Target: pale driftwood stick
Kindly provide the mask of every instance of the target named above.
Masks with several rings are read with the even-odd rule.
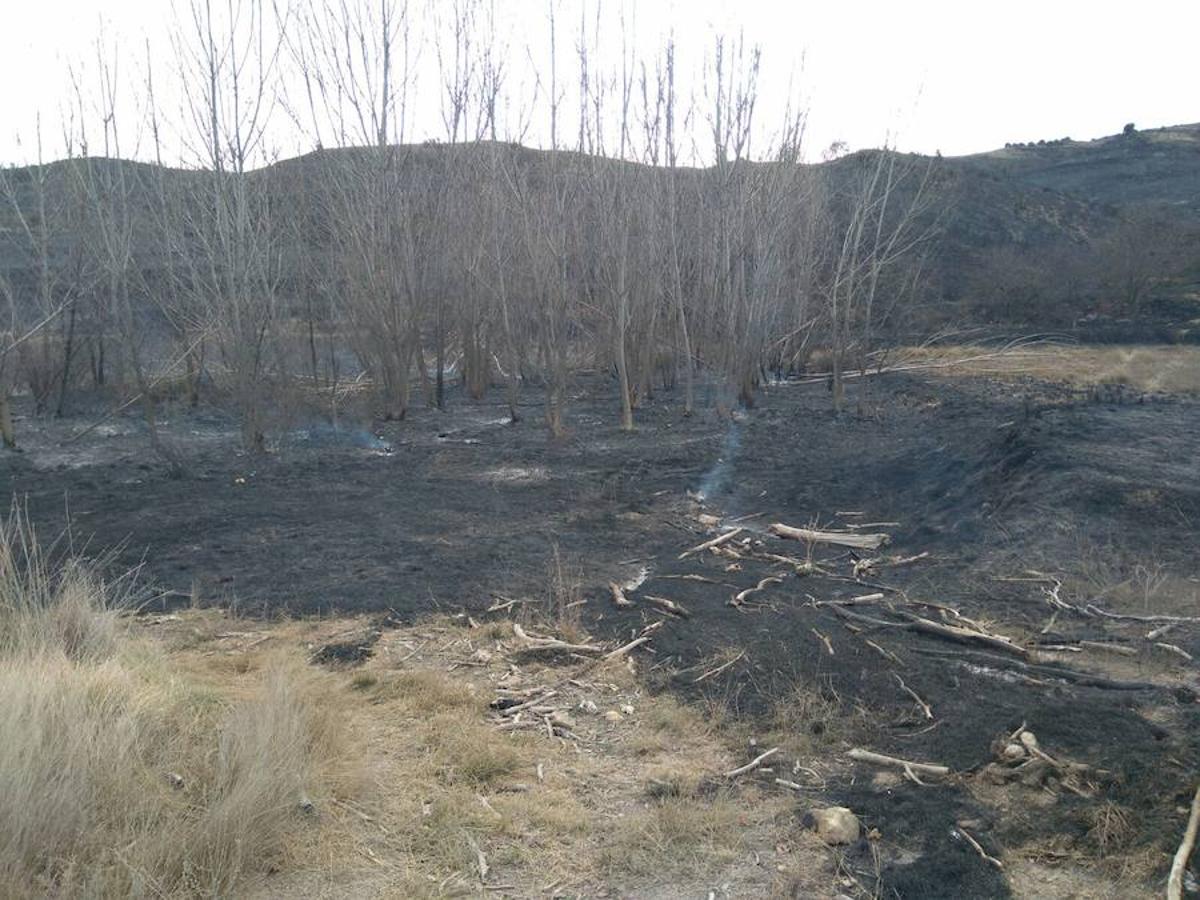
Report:
[[[756,554],[753,558],[764,561],[778,563],[792,566],[797,575],[810,574],[817,571],[817,567],[811,562],[802,560],[792,557],[771,553],[762,552]]]
[[[894,676],[902,690],[906,692],[922,709],[927,720],[931,720],[934,718],[932,710],[929,704],[907,685],[899,674],[893,673]]]
[[[716,580],[701,575],[693,574],[668,574],[653,576],[659,580],[680,580],[691,581],[710,584],[719,584]]]
[[[1141,616],[1137,615],[1113,613],[1089,603],[1085,609],[1089,612],[1107,618],[1117,620],[1150,623],[1170,623],[1174,624],[1193,623],[1200,623],[1200,617],[1191,617],[1160,615]]]
[[[489,871],[489,866],[485,855],[474,838],[469,831],[465,832],[467,842],[474,853],[476,857],[478,872],[481,883],[486,882]]]
[[[1126,656],[1135,656],[1138,654],[1136,649],[1109,642],[1098,642],[1081,640],[1078,645],[1082,648],[1111,653]]]
[[[790,526],[780,523],[775,523],[768,526],[769,531],[779,537],[813,543],[826,543],[858,549],[875,550],[890,541],[890,535],[882,533],[867,533],[829,532]]]
[[[725,777],[734,778],[758,768],[763,762],[778,752],[781,748],[775,747],[766,751],[745,765],[725,773]]]
[[[1177,622],[1171,622],[1153,629],[1146,634],[1146,639],[1152,641],[1156,641],[1170,631],[1177,627],[1180,624]]]
[[[740,534],[745,530],[743,527],[737,527],[718,536],[693,547],[685,551],[679,555],[678,559],[683,559],[689,556],[720,545],[730,540]]]
[[[854,563],[853,572],[856,577],[869,572],[876,567],[900,567],[909,565],[929,557],[930,553],[926,551],[918,554],[906,557],[896,555],[861,559]]]
[[[1157,642],[1152,645],[1155,647],[1175,654],[1190,662],[1194,660],[1194,656],[1176,645],[1163,642]]]
[[[885,598],[884,593],[873,593],[843,600],[832,600],[818,601],[813,605],[818,606],[847,606],[873,603]]]
[[[899,665],[903,665],[902,661],[895,654],[873,641],[868,639],[864,639],[865,643],[886,659]]]
[[[815,636],[821,641],[822,641],[829,655],[834,656],[835,654],[833,646],[829,638],[814,627],[810,629]]]
[[[1190,814],[1183,839],[1174,856],[1169,875],[1167,895],[1169,900],[1182,900],[1183,892],[1184,874],[1197,840],[1197,834],[1200,829],[1200,788],[1198,786],[1191,805]]]
[[[984,860],[993,865],[998,869],[1003,870],[1003,865],[1001,861],[989,855],[978,842],[960,825],[956,825],[956,829]]]
[[[751,595],[755,593],[760,592],[770,585],[783,583],[783,579],[776,576],[770,576],[762,579],[754,587],[743,590],[734,595],[730,605],[739,606]]]
[[[609,588],[615,604],[618,608],[629,608],[634,606],[634,603],[627,598],[622,587],[615,582],[609,582]]]
[[[556,690],[549,690],[534,697],[520,704],[500,710],[499,714],[503,717],[507,718],[515,715],[521,711],[542,703],[544,701],[557,694]]]
[[[907,769],[923,774],[942,777],[949,775],[951,771],[949,767],[942,765],[916,762],[899,759],[859,748],[853,748],[847,752],[847,757],[860,762],[865,762],[883,766]]]
[[[620,647],[604,655],[601,659],[605,661],[611,660],[625,655],[637,647],[646,643],[651,639],[652,633],[658,629],[662,623],[656,622],[644,628],[640,636]]]
[[[531,650],[553,650],[570,651],[586,653],[598,653],[603,652],[603,647],[587,644],[575,644],[552,638],[528,635],[519,624],[513,623],[513,633],[527,645],[522,649]]]
[[[724,671],[732,666],[745,656],[746,651],[742,650],[737,656],[723,664],[705,672],[692,681],[693,685],[699,683]]]
[[[602,659],[609,660],[625,655],[637,647],[646,643],[650,640],[649,636],[643,635],[616,649],[607,654]]]
[[[689,618],[690,614],[686,609],[674,601],[664,597],[646,594],[643,598],[667,612],[682,618]]]
[[[762,517],[767,514],[763,512],[756,512],[735,517],[727,520],[730,524],[749,520]]]

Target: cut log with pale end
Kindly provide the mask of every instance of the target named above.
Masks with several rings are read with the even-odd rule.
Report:
[[[724,533],[682,552],[678,558],[683,559],[687,557],[711,548],[717,547],[732,539],[742,533],[746,529],[738,527]]]
[[[847,752],[847,756],[854,760],[887,767],[892,767],[915,772],[926,775],[942,777],[949,775],[951,771],[949,767],[943,765],[917,762],[892,757],[859,748],[853,748]]]
[[[890,542],[890,534],[880,533],[830,532],[790,526],[780,523],[775,523],[768,526],[769,531],[779,537],[812,543],[823,543],[865,550],[876,550]]]

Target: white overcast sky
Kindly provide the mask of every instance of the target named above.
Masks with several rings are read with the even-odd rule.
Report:
[[[984,3],[973,0],[827,0],[605,0],[613,11],[623,1],[636,20],[638,42],[651,47],[668,31],[699,60],[714,31],[743,32],[748,42],[760,44],[764,55],[763,101],[783,103],[790,75],[809,111],[809,155],[839,139],[854,148],[878,144],[890,132],[904,149],[957,154],[988,150],[1009,142],[1068,136],[1081,140],[1116,132],[1129,120],[1145,127],[1200,121],[1200,0],[1011,0]],[[35,123],[40,112],[46,157],[60,155],[61,118],[70,62],[94,58],[93,41],[103,19],[110,41],[120,44],[125,77],[135,81],[147,40],[154,49],[155,69],[171,67],[172,0],[0,0],[0,162],[23,162],[33,158]],[[495,0],[513,58],[519,63],[544,51],[547,0]],[[276,151],[285,156],[309,149],[303,137],[279,126]],[[572,28],[580,0],[561,0],[560,29]],[[423,128],[434,133],[441,123],[427,111]]]

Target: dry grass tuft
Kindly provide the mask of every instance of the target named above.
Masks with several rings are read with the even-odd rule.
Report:
[[[1126,849],[1137,833],[1129,810],[1110,800],[1105,800],[1090,808],[1086,814],[1090,826],[1087,835],[1088,840],[1103,858]]]
[[[683,795],[664,796],[625,818],[601,856],[603,870],[615,874],[670,874],[727,863],[745,848],[744,839],[753,818],[744,798],[736,799],[725,791],[711,798]]]
[[[114,606],[112,593],[86,565],[71,561],[56,570],[46,564],[31,533],[16,515],[0,531],[0,743],[0,894],[7,896],[233,895],[249,876],[281,866],[295,838],[316,827],[308,811],[334,787],[353,783],[353,755],[347,755],[330,680],[282,658],[266,667],[236,694],[218,692],[195,674],[174,666],[159,649],[128,636]]]

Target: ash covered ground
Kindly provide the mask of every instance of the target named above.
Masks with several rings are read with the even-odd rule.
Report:
[[[1170,852],[1176,807],[1187,798],[1200,749],[1196,664],[1147,649],[1148,623],[1079,613],[1089,604],[1125,615],[1195,615],[1200,569],[1195,553],[1200,510],[1200,402],[1113,392],[1101,398],[1038,382],[1010,383],[894,374],[874,379],[861,405],[853,387],[848,411],[836,417],[822,384],[771,386],[757,407],[731,420],[708,408],[683,418],[678,397],[667,394],[643,404],[632,435],[617,429],[612,385],[600,376],[578,379],[569,410],[570,438],[553,442],[540,423],[541,397],[527,391],[522,422],[508,424],[503,405],[452,398],[449,411],[415,410],[404,423],[298,426],[265,458],[236,451],[236,425],[214,410],[171,410],[165,430],[188,458],[189,475],[171,479],[151,457],[136,418],[118,417],[65,445],[89,420],[19,420],[25,451],[0,458],[0,485],[23,503],[43,538],[70,530],[70,544],[94,556],[112,552],[114,568],[141,565],[141,580],[160,589],[155,608],[186,602],[221,603],[256,616],[372,611],[406,621],[432,610],[482,615],[498,598],[543,598],[556,556],[579,574],[591,630],[617,638],[661,619],[644,669],[654,688],[720,701],[737,717],[756,722],[799,686],[829,701],[806,724],[818,749],[825,733],[898,757],[943,763],[960,775],[946,783],[922,785],[848,765],[831,769],[823,795],[853,808],[883,839],[847,850],[842,864],[863,883],[902,897],[1002,897],[1011,891],[1007,878],[957,835],[964,822],[985,848],[1045,845],[1048,856],[1088,854],[1099,800],[1117,803],[1131,822],[1124,849]],[[1024,723],[1048,753],[1090,767],[1078,793],[1056,785],[1002,786],[984,779],[998,739]],[[940,605],[1026,647],[1075,647],[1032,662],[900,627],[897,609],[933,616]],[[765,530],[771,522],[836,529],[874,522],[893,539],[882,553],[923,559],[853,573],[866,552],[778,540]],[[744,555],[679,554],[720,532],[714,520],[743,527]],[[1200,655],[1200,628],[1173,630],[1169,641],[1185,654]],[[767,552],[815,562],[812,574],[753,557]],[[630,583],[631,608],[616,610],[608,596],[610,581]],[[781,578],[736,608],[729,599],[771,575]],[[1133,648],[1137,655],[1080,652],[1080,641]],[[1062,579],[1061,609],[1032,571]],[[646,596],[666,596],[687,610],[687,618],[666,614]],[[696,682],[711,659],[737,659],[718,675]],[[827,603],[884,593],[870,608]],[[899,680],[933,709],[932,728]],[[1143,604],[1129,586],[1145,582]],[[838,614],[848,608],[876,623]]]

